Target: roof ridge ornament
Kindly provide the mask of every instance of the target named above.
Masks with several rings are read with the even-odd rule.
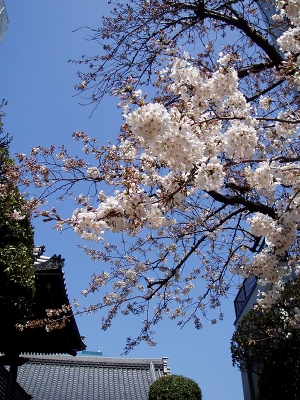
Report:
[[[48,257],[42,256],[38,257],[34,263],[34,270],[38,271],[39,270],[54,270],[61,269],[64,267],[64,263],[65,259],[60,256],[62,255],[58,255],[54,254],[52,257]]]
[[[35,246],[34,249],[33,253],[35,258],[36,259],[40,257],[44,254],[45,250],[45,245],[40,245],[42,246]]]

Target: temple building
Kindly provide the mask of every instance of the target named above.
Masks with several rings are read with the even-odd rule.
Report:
[[[167,363],[167,356],[159,359],[116,358],[102,357],[102,353],[85,351],[86,346],[79,332],[74,315],[69,311],[66,314],[69,320],[63,328],[47,331],[44,327],[28,329],[16,346],[14,360],[4,354],[0,358],[0,398],[7,400],[26,400],[32,398],[38,400],[68,400],[81,399],[90,400],[94,399],[105,400],[148,400],[148,394],[150,386],[157,378],[170,373]],[[34,269],[36,285],[35,304],[34,312],[37,319],[42,319],[46,317],[46,309],[60,309],[63,305],[70,306],[63,271],[64,259],[60,256],[47,257],[43,255],[45,248],[41,246],[35,248],[34,254],[35,258]],[[8,372],[13,366],[17,369],[17,380],[14,379],[14,374]],[[1,331],[0,334],[0,351],[2,351],[1,346]]]

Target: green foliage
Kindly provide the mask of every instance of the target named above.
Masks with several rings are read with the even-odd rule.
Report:
[[[14,182],[14,174],[12,168],[14,164],[8,153],[9,138],[3,136],[0,140],[0,323],[1,329],[0,338],[2,352],[6,348],[10,346],[13,338],[18,337],[15,327],[15,323],[25,323],[32,314],[33,301],[35,289],[35,285],[33,265],[34,261],[33,254],[33,229],[30,220],[30,216],[26,208],[26,201],[20,193]],[[3,133],[3,126],[2,121],[3,113],[0,113],[0,134]]]
[[[300,400],[300,368],[299,349],[294,349],[291,343],[291,349],[283,347],[275,350],[272,359],[270,357],[263,365],[259,377],[258,385],[259,393],[258,400],[280,400],[284,399],[293,400]],[[296,351],[294,355],[294,351]]]
[[[149,400],[187,400],[185,399],[194,400],[201,400],[202,398],[201,390],[196,382],[188,378],[182,376],[174,375],[167,375],[169,376],[164,376],[158,379],[151,385],[149,393]]]
[[[16,323],[29,317],[28,312],[30,307],[27,301],[28,300],[30,304],[34,294],[33,249],[33,230],[31,225],[29,216],[25,214],[23,219],[17,220],[12,217],[13,213],[17,211],[22,212],[22,206],[25,203],[17,188],[7,183],[8,190],[6,194],[2,194],[0,201],[0,300],[1,304],[0,321],[3,315],[8,316],[9,320],[14,319]]]
[[[259,400],[269,400],[283,399],[296,400],[300,399],[300,329],[298,320],[298,316],[300,305],[300,278],[296,278],[295,280],[287,282],[280,298],[276,304],[270,310],[265,311],[258,307],[257,309],[251,310],[244,316],[232,338],[231,345],[233,364],[238,366],[242,371],[249,370],[257,372],[256,366],[262,366],[258,369],[259,378],[258,382]]]

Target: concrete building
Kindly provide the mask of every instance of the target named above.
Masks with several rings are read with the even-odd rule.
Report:
[[[255,277],[244,279],[243,284],[238,293],[234,301],[234,305],[236,318],[234,324],[236,328],[241,321],[243,317],[247,314],[249,310],[253,309],[254,304],[257,303],[258,295],[259,291],[262,292],[267,292],[270,286],[269,284],[260,287],[257,283],[257,278]],[[253,371],[242,371],[241,373],[242,383],[244,395],[244,400],[256,400],[258,395],[258,374],[262,365],[258,365],[252,366]],[[295,279],[297,276],[294,270],[290,275],[286,277],[286,282],[290,279]]]
[[[257,285],[257,278],[255,277],[244,279],[243,284],[238,293],[234,301],[235,313],[236,318],[234,324],[236,327],[242,319],[254,305],[257,301],[258,294],[258,290],[266,290],[267,288],[263,288]],[[257,380],[258,376],[250,371],[242,371],[241,373],[242,383],[244,395],[244,400],[256,400],[258,393],[258,389]]]
[[[8,18],[4,2],[4,0],[0,0],[0,44],[8,27]]]

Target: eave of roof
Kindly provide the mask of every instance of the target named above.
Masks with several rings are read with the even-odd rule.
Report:
[[[34,267],[36,286],[36,290],[34,302],[34,320],[42,320],[46,318],[46,309],[61,309],[62,305],[70,305],[65,283],[64,273],[62,269],[64,265],[64,259],[60,256],[55,256],[49,257],[43,256],[44,246],[35,247],[34,254],[35,258]],[[14,363],[18,363],[15,359],[16,354],[24,352],[46,354],[65,354],[76,355],[77,351],[85,350],[86,346],[81,337],[74,316],[71,311],[66,314],[68,321],[64,327],[47,332],[45,328],[28,328],[23,331],[11,346],[10,351],[13,351]],[[2,357],[2,363],[8,363],[12,362],[6,357]],[[1,339],[0,341],[0,350],[7,353],[7,349],[1,347]]]
[[[67,292],[63,270],[64,264],[64,260],[61,256],[54,255],[50,257],[43,256],[44,246],[35,247],[34,253],[35,257],[34,267],[36,282],[35,309],[35,314],[37,319],[42,319],[46,317],[45,309],[58,309],[65,305],[70,305],[70,303]],[[70,312],[66,314],[69,317],[68,322],[64,328],[55,330],[48,332],[45,329],[39,328],[31,330],[32,338],[23,351],[30,353],[55,354],[66,354],[76,355],[77,351],[85,350],[86,346],[81,337],[73,314]]]

